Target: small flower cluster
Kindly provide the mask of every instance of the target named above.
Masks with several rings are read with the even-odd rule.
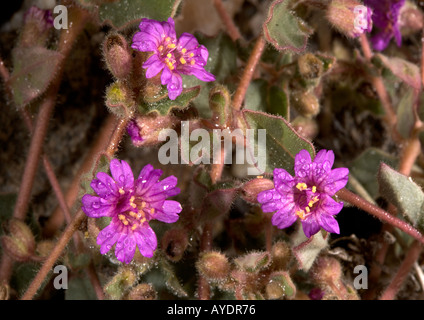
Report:
[[[199,79],[207,82],[215,80],[215,77],[204,69],[208,59],[209,54],[207,48],[199,44],[197,40],[193,35],[184,32],[178,39],[176,35],[174,20],[170,18],[166,21],[161,22],[145,18],[141,22],[139,26],[140,31],[134,34],[132,48],[142,52],[152,52],[151,56],[144,62],[143,66],[146,70],[146,78],[151,78],[162,72],[161,77],[161,81],[162,85],[167,85],[169,99],[174,100],[182,93],[183,88],[181,75],[193,75]]]

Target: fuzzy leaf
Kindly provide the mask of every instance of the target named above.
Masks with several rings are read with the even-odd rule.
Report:
[[[271,261],[271,257],[269,253],[267,252],[252,252],[235,259],[234,262],[238,268],[245,271],[250,272],[256,273],[265,268],[269,265]]]
[[[17,47],[12,50],[12,58],[14,68],[9,81],[13,92],[13,96],[16,106],[23,107],[42,94],[46,89],[54,77],[60,60],[62,59],[63,55],[59,52],[42,47],[33,47],[27,48]]]
[[[407,61],[401,58],[395,57],[388,57],[379,53],[373,56],[373,62],[378,66],[382,66],[387,69],[393,74],[400,79],[413,88],[417,90],[421,90],[421,83],[420,70],[418,66]]]
[[[391,168],[382,162],[378,174],[378,179],[380,194],[388,201],[395,205],[400,213],[416,227],[424,231],[424,193],[420,187],[408,177]]]
[[[263,113],[247,110],[243,110],[243,115],[248,127],[255,130],[264,129],[266,130],[266,157],[266,167],[265,172],[271,174],[275,168],[285,168],[288,172],[293,173],[294,162],[294,158],[297,153],[303,149],[305,149],[310,153],[312,158],[315,156],[315,151],[311,143],[297,134],[291,126],[284,118]],[[258,139],[255,137],[254,149],[256,154],[258,154],[257,150],[258,144]]]
[[[65,292],[65,300],[97,300],[96,294],[90,281],[86,274],[83,273],[81,276],[73,277],[69,278],[68,288]]]
[[[312,266],[319,253],[328,246],[328,233],[321,231],[317,233],[308,239],[305,235],[302,228],[300,226],[293,237],[293,245],[292,250],[295,257],[299,265],[298,267],[307,273]],[[325,234],[323,237],[323,233]]]
[[[265,111],[267,99],[267,91],[268,83],[263,79],[255,79],[250,83],[245,96],[245,107],[250,110],[259,111]]]
[[[99,7],[99,17],[102,22],[110,24],[115,28],[120,29],[127,27],[132,24],[139,23],[142,18],[148,18],[163,21],[167,20],[176,10],[181,1],[182,0],[157,0],[153,1],[149,0],[119,0],[114,2],[102,3]]]
[[[353,161],[349,167],[349,171],[361,184],[367,191],[372,198],[375,199],[379,196],[379,190],[378,183],[376,179],[376,174],[382,162],[393,167],[397,167],[398,160],[394,157],[377,148],[369,148],[362,153],[356,158]]]
[[[159,263],[161,271],[164,276],[165,283],[168,289],[173,292],[176,296],[183,298],[188,296],[188,294],[180,283],[175,273],[175,271],[172,265],[164,259],[161,259]]]
[[[276,86],[270,86],[268,93],[268,102],[267,111],[273,114],[278,115],[284,117],[287,121],[289,114],[290,102],[289,93],[289,89],[287,83],[283,83],[280,88]]]
[[[305,22],[295,15],[289,6],[289,0],[277,0],[272,3],[269,10],[268,16],[263,26],[264,35],[266,40],[272,44],[276,49],[281,51],[286,50],[292,51],[298,53],[305,51],[308,38],[313,32],[313,31]]]
[[[196,98],[199,94],[200,90],[200,86],[196,86],[188,89],[183,90],[180,96],[179,96],[174,100],[169,99],[167,95],[163,98],[155,102],[143,103],[139,106],[140,113],[150,113],[155,112],[161,115],[166,115],[173,109],[183,109],[187,108],[192,100]]]

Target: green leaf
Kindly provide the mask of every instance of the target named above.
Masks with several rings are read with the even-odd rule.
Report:
[[[121,29],[133,24],[139,23],[142,18],[148,18],[160,21],[165,21],[176,12],[176,10],[181,1],[182,0],[157,0],[153,1],[149,0],[119,0],[107,3],[102,3],[99,7],[99,17],[102,22],[110,24],[113,28]]]
[[[281,51],[286,50],[298,53],[304,52],[306,48],[308,38],[314,31],[290,9],[288,0],[277,0],[272,3],[269,10],[268,16],[263,26],[264,35],[266,40],[272,44],[277,50]]]
[[[349,167],[350,174],[352,174],[361,184],[367,191],[372,198],[375,199],[379,196],[379,190],[378,183],[376,179],[376,174],[382,162],[393,167],[397,167],[398,160],[394,157],[377,148],[369,148],[362,153],[356,158],[354,160]]]
[[[418,66],[403,59],[398,57],[388,57],[382,54],[378,53],[373,56],[373,61],[377,66],[381,66],[390,71],[394,75],[413,88],[417,90],[421,90],[421,81],[420,70]]]
[[[13,98],[16,106],[23,107],[42,94],[43,94],[50,83],[53,79],[57,70],[59,63],[63,56],[62,53],[42,47],[34,47],[26,48],[18,47],[13,49],[12,54],[13,66],[14,68],[9,81],[13,94]]]
[[[289,113],[290,107],[290,103],[288,83],[284,82],[283,83],[280,88],[276,86],[270,86],[268,93],[268,100],[267,111],[273,114],[281,116],[288,120]]]
[[[98,300],[94,290],[92,285],[88,277],[85,273],[82,273],[81,276],[70,277],[67,290],[65,290],[65,300]]]
[[[378,174],[378,180],[380,193],[386,200],[395,205],[400,213],[410,222],[421,230],[424,230],[424,193],[422,190],[411,178],[404,175],[391,168],[382,162]]]
[[[245,121],[249,128],[257,130],[262,129],[266,130],[266,155],[266,167],[265,172],[271,174],[275,168],[283,168],[293,174],[294,172],[294,158],[301,150],[305,149],[310,153],[312,158],[315,156],[315,151],[311,143],[298,135],[288,122],[282,117],[271,115],[264,113],[247,110],[243,110],[242,114],[243,114]],[[255,137],[255,142],[253,147],[255,151],[258,147],[258,139]]]
[[[250,110],[259,111],[266,111],[267,99],[267,94],[268,82],[263,79],[255,79],[250,83],[245,96],[245,107]]]
[[[304,233],[303,228],[299,227],[293,237],[293,243],[292,251],[299,265],[299,268],[307,273],[312,266],[319,253],[328,246],[328,233],[321,230],[321,231],[312,236],[308,239]],[[323,237],[323,233],[325,234]]]
[[[188,89],[184,89],[180,96],[179,96],[174,100],[169,99],[167,95],[163,98],[155,102],[151,102],[147,103],[147,102],[142,103],[139,107],[140,112],[145,113],[150,113],[154,112],[160,115],[166,115],[173,109],[178,109],[182,110],[188,107],[191,101],[196,98],[199,94],[200,90],[200,86],[196,86]]]
[[[411,87],[407,87],[405,92],[402,96],[399,102],[397,112],[397,117],[398,119],[397,124],[397,128],[399,132],[403,138],[409,138],[412,130],[415,124],[415,104],[417,96],[415,90]]]
[[[235,259],[234,262],[239,269],[249,272],[255,273],[269,266],[271,259],[270,253],[266,252],[252,252]]]

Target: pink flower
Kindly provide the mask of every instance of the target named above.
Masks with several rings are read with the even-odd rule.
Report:
[[[192,35],[188,33],[184,33],[177,39],[175,28],[174,21],[171,17],[166,21],[161,22],[154,20],[143,18],[139,26],[140,31],[134,34],[132,48],[142,52],[152,52],[152,55],[147,59],[143,65],[146,70],[146,77],[151,78],[162,72],[161,77],[161,81],[162,85],[167,85],[169,99],[174,100],[181,94],[183,86],[181,75],[193,75],[199,79],[207,82],[215,80],[215,77],[204,69],[208,59],[208,50],[204,46],[199,44],[196,38]]]
[[[149,221],[155,219],[169,224],[177,221],[182,208],[179,202],[165,199],[180,194],[180,189],[176,187],[177,177],[171,176],[159,181],[162,171],[154,168],[150,164],[145,166],[141,171],[139,176],[135,181],[132,171],[127,162],[114,159],[110,164],[111,177],[103,172],[98,172],[96,178],[92,180],[91,186],[98,196],[87,194],[82,197],[82,209],[88,217],[94,218],[107,217],[112,217],[110,224],[100,232],[97,238],[97,243],[100,247],[101,254],[107,253],[116,242],[115,254],[118,260],[127,264],[131,262],[137,245],[141,255],[151,258],[157,247],[157,239],[154,231],[149,225]]]
[[[296,155],[294,169],[296,177],[292,177],[286,170],[278,168],[274,169],[274,188],[270,190],[264,191],[258,194],[257,201],[262,204],[262,210],[265,212],[272,212],[276,211],[272,218],[272,224],[281,229],[291,226],[300,217],[303,228],[305,234],[308,238],[317,233],[321,227],[331,233],[339,233],[339,225],[333,216],[341,211],[343,204],[332,199],[335,193],[347,184],[349,172],[347,168],[343,168],[331,169],[334,162],[334,155],[333,151],[320,150],[312,162],[308,151],[302,150]]]

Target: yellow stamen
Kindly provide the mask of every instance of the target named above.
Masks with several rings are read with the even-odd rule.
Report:
[[[163,51],[164,48],[161,44],[158,48],[159,51]]]
[[[306,207],[305,210],[307,213],[310,213],[310,211],[309,207]]]
[[[170,54],[169,52],[167,55],[168,58],[171,58],[172,56],[171,52]]]
[[[151,207],[150,212],[152,215],[155,211],[155,209],[153,208],[152,209]]]
[[[126,219],[124,215],[120,214],[121,215],[118,215],[119,220],[125,220]]]
[[[143,201],[141,204],[141,207],[142,209],[146,207],[146,202]]]
[[[309,201],[308,206],[311,207],[317,202],[318,202],[318,196],[316,196],[311,200]]]
[[[134,203],[135,197],[133,196],[131,196],[130,201],[130,205],[131,207],[135,208],[138,206]]]
[[[317,190],[315,185],[314,187],[313,185],[312,189],[312,193],[316,193],[316,189]]]
[[[189,57],[193,57],[194,55],[194,53],[190,53],[189,56]]]
[[[130,223],[126,220],[124,220],[122,221],[125,226],[126,226]]]
[[[176,45],[172,43],[171,43],[167,45],[167,47],[172,49],[176,47]]]
[[[122,196],[123,195],[125,194],[125,191],[121,188],[120,187],[119,192]]]
[[[307,185],[304,183],[298,183],[296,186],[296,188],[301,191],[302,191],[307,189]]]
[[[193,58],[190,62],[191,65],[194,65],[195,64],[195,60]]]
[[[185,54],[187,50],[188,49],[184,48],[180,51],[184,54]]]
[[[298,212],[297,210],[295,214],[301,218],[303,221],[305,218],[305,212],[303,210],[299,210]]]
[[[172,39],[169,37],[168,37],[164,40],[167,42],[168,42]]]
[[[139,226],[137,224],[133,224],[131,228],[132,231],[133,229],[133,231]]]
[[[187,63],[185,59],[182,57],[181,57],[179,61],[183,64],[186,64]]]

